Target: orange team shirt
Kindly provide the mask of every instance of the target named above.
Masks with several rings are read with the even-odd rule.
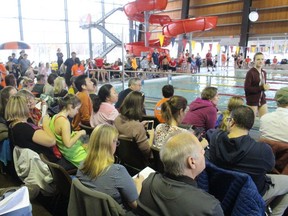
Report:
[[[7,86],[6,85],[5,80],[5,76],[6,78],[7,72],[5,66],[5,65],[0,63],[0,71],[1,75],[0,73],[1,77],[1,81],[0,85],[3,87]]]
[[[74,64],[71,69],[72,75],[73,76],[79,76],[84,74],[85,70],[84,66],[83,66],[81,63],[79,67],[78,64]]]
[[[73,129],[75,130],[79,130],[81,129],[79,125],[81,123],[85,125],[90,126],[90,118],[92,114],[92,102],[88,93],[86,92],[79,92],[75,95],[80,99],[81,103],[81,106],[78,112],[73,119],[72,124]]]
[[[168,98],[163,98],[159,101],[158,101],[155,107],[154,112],[154,116],[158,119],[160,123],[165,123],[165,121],[162,117],[161,108],[162,104],[168,100],[170,99]]]

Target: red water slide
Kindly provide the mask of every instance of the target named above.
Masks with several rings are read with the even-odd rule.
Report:
[[[209,17],[201,17],[190,19],[186,19],[182,20],[174,21],[163,26],[162,31],[163,35],[167,37],[174,37],[180,34],[192,32],[202,31],[206,31],[215,28],[215,27],[217,23],[217,17],[213,16]]]
[[[203,31],[209,30],[216,27],[217,21],[217,17],[215,16],[194,18],[174,21],[167,15],[156,15],[152,14],[149,18],[149,23],[154,24],[158,24],[162,26],[162,33],[165,37],[162,46],[164,47],[169,45],[171,37],[175,37],[180,34],[192,32]],[[127,16],[129,20],[144,22],[144,11],[164,10],[168,4],[168,0],[136,0],[136,1],[128,3],[124,6],[124,11]],[[138,56],[140,56],[142,52],[146,52],[156,47],[158,48],[161,47],[158,39],[154,40],[149,40],[149,47],[145,47],[144,41],[126,44],[126,49]]]

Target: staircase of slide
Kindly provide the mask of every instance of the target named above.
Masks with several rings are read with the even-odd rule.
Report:
[[[215,28],[217,23],[217,16],[201,17],[189,19],[175,20],[174,21],[167,15],[163,15],[151,14],[149,17],[149,23],[154,24],[158,24],[162,26],[162,35],[164,35],[164,40],[162,46],[163,47],[170,45],[171,38],[181,34],[188,33],[192,32],[205,31]],[[126,4],[123,9],[128,19],[141,22],[145,22],[144,16],[144,12],[156,11],[160,11],[165,9],[168,3],[168,0],[138,0]],[[126,49],[133,53],[137,56],[140,56],[141,52],[148,52],[152,49],[161,47],[159,39],[149,40],[149,47],[145,47],[144,41],[135,42],[126,44]]]

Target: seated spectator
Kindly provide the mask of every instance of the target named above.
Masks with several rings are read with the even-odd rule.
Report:
[[[57,77],[54,81],[54,97],[63,97],[67,95],[68,91],[65,89],[67,88],[66,83],[64,78],[59,76],[60,77]]]
[[[245,173],[251,176],[252,179],[257,187],[258,191],[266,202],[272,198],[274,198],[270,204],[272,208],[272,215],[282,215],[288,206],[288,175],[280,175],[266,174],[274,168],[275,160],[272,150],[267,143],[257,142],[249,136],[249,130],[253,127],[255,116],[253,110],[249,107],[243,105],[233,110],[232,110],[230,118],[228,119],[228,132],[222,131],[218,131],[214,132],[210,140],[210,149],[209,153],[211,161],[218,166],[227,169]]]
[[[75,81],[77,77],[71,77],[70,81],[71,83],[70,87],[68,89],[68,93],[71,94],[76,94],[78,91],[75,85]]]
[[[184,97],[180,96],[172,96],[170,99],[162,104],[162,115],[165,120],[165,123],[160,124],[156,127],[155,134],[154,144],[159,148],[161,148],[171,136],[177,132],[184,132],[188,131],[187,129],[181,128],[178,126],[182,121],[187,111],[187,101]],[[207,140],[202,138],[201,143],[204,149],[208,144]],[[190,133],[194,133],[193,129],[189,129]]]
[[[56,139],[57,145],[62,155],[70,162],[77,167],[79,166],[82,161],[86,158],[87,154],[80,139],[83,135],[87,135],[86,134],[85,130],[76,131],[71,133],[71,125],[68,117],[73,118],[77,114],[79,109],[81,105],[81,101],[74,95],[67,94],[64,98],[60,99],[59,103],[59,107],[60,111],[58,114],[54,115],[50,122],[50,128]]]
[[[260,119],[260,128],[261,136],[264,138],[270,139],[276,141],[282,142],[286,142],[288,145],[288,135],[286,129],[287,131],[288,121],[288,87],[283,87],[277,91],[275,95],[275,99],[277,103],[277,108],[274,112],[263,115]]]
[[[173,135],[176,131],[183,132],[187,131],[186,129],[178,127],[178,126],[182,121],[185,115],[187,106],[187,101],[184,97],[180,96],[172,96],[169,100],[163,103],[161,109],[162,113],[162,117],[165,123],[164,123],[157,125],[155,132],[155,139],[154,144],[159,148],[161,148],[166,142],[171,135]]]
[[[85,75],[81,75],[77,77],[75,81],[75,85],[78,91],[80,91],[75,95],[80,99],[81,103],[81,106],[78,113],[74,116],[72,123],[72,126],[74,130],[80,130],[80,128],[79,124],[82,123],[82,124],[90,126],[90,120],[92,113],[92,102],[89,96],[89,91],[92,91],[93,87],[93,82],[91,82],[90,78]]]
[[[55,79],[59,76],[55,73],[51,73],[48,77],[47,82],[44,86],[43,91],[44,94],[47,95],[51,96],[52,98],[54,95],[54,83]]]
[[[130,92],[135,91],[140,91],[142,86],[141,81],[139,78],[130,78],[128,84],[128,88],[120,92],[119,94],[117,103],[115,105],[116,108],[119,109],[123,102],[125,98]]]
[[[5,117],[5,111],[9,98],[17,93],[17,89],[11,86],[5,86],[0,92],[0,142],[8,138],[8,128],[7,123]]]
[[[96,97],[98,95],[96,95],[98,90],[97,79],[95,78],[91,78],[91,82],[93,83],[93,91],[92,88],[90,92],[89,90],[89,95],[92,101],[93,103],[93,101]]]
[[[38,109],[36,106],[36,102],[35,97],[31,92],[26,89],[22,89],[16,94],[22,96],[25,98],[26,98],[28,107],[30,116],[29,114],[28,122],[32,123],[36,125],[40,125],[41,122],[40,121],[42,117],[42,107],[45,103],[46,102],[41,103],[41,109]]]
[[[216,198],[200,189],[198,189],[195,179],[205,168],[204,150],[195,136],[190,133],[184,132],[172,136],[160,150],[160,158],[164,165],[165,174],[155,173],[150,174],[147,179],[145,179],[142,185],[142,189],[139,197],[137,210],[139,210],[139,215],[151,215],[152,211],[156,215],[206,215],[217,216],[224,215],[220,203]]]
[[[154,131],[148,131],[149,137],[147,135],[145,128],[146,121],[140,122],[142,118],[143,112],[142,112],[144,105],[144,98],[141,92],[135,91],[131,91],[128,95],[124,100],[120,108],[120,115],[116,118],[114,122],[115,126],[118,130],[120,135],[123,135],[127,137],[135,139],[136,143],[143,154],[147,159],[151,157],[151,151],[150,146],[152,145],[154,137]]]
[[[101,124],[96,127],[93,131],[91,135],[89,145],[87,158],[83,162],[80,166],[77,172],[77,177],[84,185],[88,187],[107,194],[113,198],[121,205],[127,208],[129,206],[133,208],[137,208],[137,203],[136,201],[141,190],[142,186],[143,177],[135,178],[134,182],[128,173],[126,169],[122,165],[118,164],[114,164],[114,155],[118,141],[118,132],[114,127],[109,125]]]
[[[6,75],[5,78],[5,82],[6,86],[14,86],[12,87],[17,88],[17,81],[13,73]]]
[[[90,121],[90,125],[91,127],[95,127],[99,124],[109,124],[113,125],[114,123],[115,118],[120,114],[114,106],[114,103],[117,102],[118,98],[118,94],[115,89],[111,84],[105,84],[99,89],[98,96],[92,101],[93,105],[93,113],[91,116]]]
[[[177,65],[177,61],[172,57],[169,63],[169,69],[173,72],[177,71],[176,70]]]
[[[6,106],[10,97],[16,94],[17,92],[16,88],[11,86],[7,86],[3,88],[0,92],[0,117],[4,118]]]
[[[6,74],[7,76],[9,72],[7,71],[4,63],[2,59],[0,57],[0,75],[1,79],[0,81],[1,81],[0,85],[3,87],[5,87],[5,80]]]
[[[227,110],[223,111],[219,116],[217,120],[216,127],[219,127],[221,130],[226,131],[227,131],[227,125],[228,123],[227,118],[229,118],[232,110],[242,105],[244,105],[244,99],[238,96],[234,96],[229,99]]]
[[[34,151],[39,154],[42,153],[47,157],[50,162],[56,163],[62,166],[67,170],[71,170],[75,167],[71,164],[64,158],[58,155],[54,154],[56,141],[53,134],[50,129],[49,126],[50,119],[48,115],[44,116],[42,126],[42,128],[37,126],[34,124],[27,121],[29,117],[29,109],[27,105],[27,100],[23,96],[17,95],[13,95],[9,100],[5,112],[5,117],[9,123],[9,136],[10,140],[13,144],[22,148],[28,148]]]
[[[24,76],[25,76],[33,80],[33,82],[35,78],[35,74],[33,68],[34,67],[29,67],[25,73]]]
[[[21,82],[20,83],[21,88],[18,89],[25,89],[31,92],[33,90],[35,83],[34,85],[34,80],[29,78],[25,76],[24,76]]]
[[[104,63],[104,59],[101,57],[97,57],[94,59],[96,67],[98,70],[97,69],[98,77],[98,81],[100,81],[100,77],[101,75],[101,80],[105,82],[105,76],[107,72],[105,72],[107,71],[103,69]]]
[[[217,105],[219,98],[217,91],[217,88],[213,87],[207,87],[202,91],[201,96],[201,98],[198,98],[192,102],[189,106],[189,110],[184,118],[183,123],[184,124],[189,124],[200,128],[201,127],[205,129],[205,131],[209,130],[210,129],[215,128],[217,117]]]
[[[160,123],[164,123],[165,121],[162,117],[161,111],[161,107],[163,103],[170,99],[174,94],[174,87],[171,85],[164,85],[162,88],[162,92],[163,98],[159,101],[157,103],[154,109],[154,114],[156,118],[157,118]]]
[[[32,90],[32,91],[36,97],[40,97],[40,96],[43,92],[44,86],[46,82],[45,77],[45,75],[41,74],[37,76],[37,81]]]

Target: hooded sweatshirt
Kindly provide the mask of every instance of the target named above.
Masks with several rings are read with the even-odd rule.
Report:
[[[270,146],[265,143],[257,142],[248,135],[241,136],[236,138],[229,138],[227,132],[217,130],[213,134],[210,140],[210,153],[209,151],[210,161],[218,166],[223,168],[241,172],[249,174],[253,180],[259,192],[262,196],[264,195],[269,186],[270,180],[266,175],[266,173],[271,171],[275,164],[275,160],[274,155]]]
[[[198,127],[203,127],[206,131],[210,129],[215,128],[215,126],[217,118],[217,109],[215,105],[209,100],[204,100],[200,98],[198,98],[192,102],[189,106],[189,110],[185,116],[184,119],[182,123],[192,125]]]

